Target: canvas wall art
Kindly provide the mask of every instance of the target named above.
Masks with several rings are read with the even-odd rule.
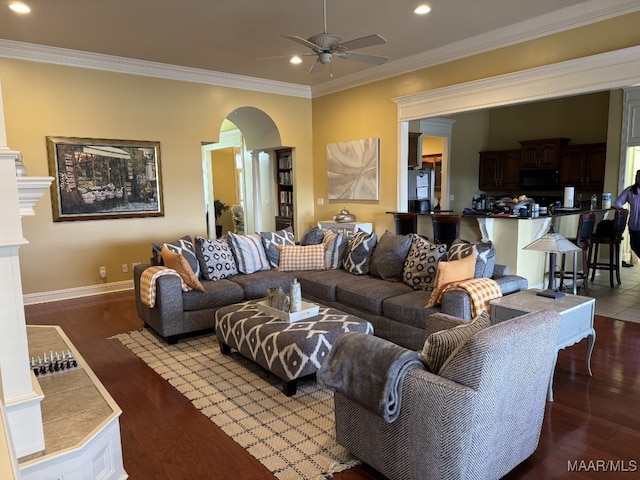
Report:
[[[379,154],[379,138],[373,137],[357,140],[327,144],[328,186],[328,199],[333,200],[378,200],[379,192],[378,184]]]

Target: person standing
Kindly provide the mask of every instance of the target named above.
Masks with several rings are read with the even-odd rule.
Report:
[[[640,257],[640,170],[637,170],[634,184],[624,189],[614,202],[613,207],[617,209],[622,209],[625,203],[629,203],[629,212],[628,228],[630,236],[630,246],[635,255]],[[624,262],[623,262],[623,266],[633,266]]]

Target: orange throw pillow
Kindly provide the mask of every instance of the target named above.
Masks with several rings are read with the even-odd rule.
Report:
[[[195,275],[187,260],[180,254],[171,251],[165,246],[163,246],[161,252],[163,262],[165,266],[174,270],[180,275],[188,287],[201,292],[205,292],[205,289],[199,280]]]
[[[438,268],[435,279],[434,289],[430,299],[425,307],[428,308],[435,306],[435,301],[440,297],[440,292],[446,284],[470,279],[474,277],[476,260],[476,254],[474,253],[459,260],[447,261],[439,261]]]

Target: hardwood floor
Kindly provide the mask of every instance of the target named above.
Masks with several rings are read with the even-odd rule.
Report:
[[[121,430],[125,469],[132,480],[149,479],[249,479],[253,480],[275,478],[262,465],[231,440],[172,387],[116,340],[109,340],[112,335],[143,327],[135,312],[133,292],[124,292],[72,300],[25,306],[27,323],[31,325],[60,325],[122,409]],[[555,402],[548,403],[539,446],[535,453],[504,478],[513,479],[635,478],[640,460],[637,447],[640,443],[640,367],[640,324],[596,316],[596,341],[592,359],[593,378],[588,376],[585,368],[586,340],[560,352],[554,380]],[[337,480],[381,480],[382,476],[366,465],[333,476]],[[624,470],[615,474],[604,470],[603,465]],[[569,463],[583,469],[570,472]]]

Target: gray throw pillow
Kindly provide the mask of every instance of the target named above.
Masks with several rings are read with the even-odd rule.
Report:
[[[244,235],[238,235],[228,231],[229,243],[233,252],[239,272],[247,274],[265,270],[270,270],[270,266],[266,256],[261,237],[259,233],[255,233]]]
[[[380,239],[377,244],[372,255],[370,267],[370,273],[384,280],[398,282],[403,281],[403,275],[404,263],[412,243],[412,235],[397,235],[387,230]]]
[[[228,242],[224,239],[211,240],[196,235],[195,239],[196,249],[196,254],[199,261],[202,273],[202,278],[206,280],[215,281],[229,277],[237,274],[238,272],[234,257]]]
[[[279,264],[280,252],[277,247],[279,245],[295,245],[294,236],[292,227],[288,227],[285,229],[273,232],[260,232],[260,235],[269,264],[273,268],[278,267]]]
[[[304,232],[299,242],[301,246],[321,244],[323,240],[325,233],[323,230],[316,226],[311,226]]]
[[[345,270],[355,275],[364,275],[369,274],[371,257],[376,245],[377,238],[374,232],[368,233],[359,230],[351,239],[348,244],[345,253],[345,257],[343,263]]]
[[[200,265],[196,255],[194,244],[190,236],[187,235],[173,242],[158,244],[152,244],[152,260],[155,265],[164,265],[161,254],[162,246],[166,245],[169,250],[175,253],[182,255],[187,261],[197,278],[200,277],[201,273]]]
[[[439,260],[446,260],[447,254],[446,244],[434,244],[414,233],[412,243],[403,266],[403,281],[414,289],[418,290],[433,291],[438,267]]]
[[[429,371],[437,374],[447,359],[457,347],[461,345],[478,332],[483,329],[491,325],[490,317],[487,311],[484,311],[468,323],[451,328],[432,333],[426,340],[422,352],[422,358],[423,362]]]
[[[328,269],[338,269],[342,267],[344,254],[347,244],[347,239],[343,233],[338,233],[332,230],[328,230],[325,234],[322,242],[325,246],[325,267]]]
[[[491,241],[478,243],[474,245],[464,240],[456,239],[448,250],[448,260],[459,260],[471,254],[475,251],[476,255],[476,265],[474,278],[484,277],[492,279],[495,265],[496,250]]]

